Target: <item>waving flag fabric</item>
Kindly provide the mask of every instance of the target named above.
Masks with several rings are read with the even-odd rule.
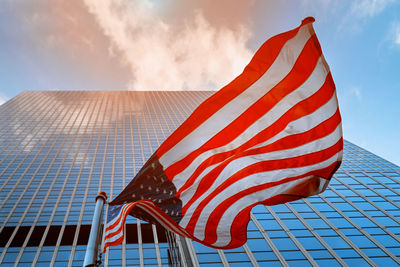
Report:
[[[239,76],[200,105],[178,129],[168,137],[119,196],[111,202],[124,212],[117,212],[110,218],[106,228],[105,247],[122,242],[123,226],[127,214],[161,225],[165,228],[214,248],[226,249],[238,247],[246,242],[246,233],[251,209],[258,204],[275,205],[317,194],[325,190],[330,179],[339,166],[342,158],[343,143],[340,116],[334,83],[328,66],[322,54],[320,46],[312,26],[313,18],[306,18],[299,27],[273,37],[265,42]]]

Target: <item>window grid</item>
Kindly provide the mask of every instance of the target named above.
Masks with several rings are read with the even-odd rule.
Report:
[[[11,242],[15,236],[19,227],[20,227],[31,205],[34,198],[37,194],[40,187],[40,183],[39,186],[33,194],[32,197],[29,197],[30,201],[27,206],[25,210],[19,220],[10,238],[4,248],[0,257],[0,263],[4,258],[8,248],[11,244]],[[4,220],[0,229],[0,233],[6,225],[13,214],[14,210],[16,210],[23,197],[36,175],[38,170],[40,169],[40,164],[36,169],[31,178],[28,182],[24,189],[20,194],[13,207],[8,215]],[[10,191],[6,198],[2,202],[0,208],[9,200],[12,193],[16,188],[34,161],[39,155],[43,148],[43,146],[36,154],[26,169],[24,173],[23,173]],[[41,163],[42,165],[50,151],[50,149],[42,160]],[[45,178],[43,178],[41,182],[42,183]],[[46,143],[50,141],[48,139]],[[8,180],[4,184],[10,181]]]
[[[16,170],[5,180],[0,188],[0,191],[3,191],[8,185],[13,184],[12,188],[8,190],[4,190],[9,194],[4,198],[2,199],[5,200],[1,202],[0,207],[1,208],[5,205],[7,200],[12,196],[13,198],[12,193],[17,190],[19,194],[25,191],[26,191],[27,184],[28,185],[33,183],[32,179],[33,179],[35,175],[29,174],[32,176],[30,180],[26,181],[26,180],[22,181],[22,180],[27,173],[30,167],[34,165],[36,165],[33,167],[36,167],[34,172],[37,172],[40,168],[40,166],[44,164],[44,160],[39,159],[40,164],[35,164],[35,159],[40,157],[38,156],[42,154],[43,149],[47,155],[49,152],[48,150],[47,153],[44,149],[47,143],[52,142],[49,138],[44,145],[43,143],[42,147],[38,147],[38,150],[31,159],[31,161],[27,163],[23,172],[18,173],[19,177],[16,182],[13,176],[16,172]],[[20,184],[24,185],[22,191],[18,187],[19,183]],[[22,162],[27,158],[28,157],[23,157]],[[5,225],[5,221],[2,226],[3,228]],[[17,205],[13,205],[16,209]],[[13,202],[13,204],[18,204],[18,203]],[[52,145],[53,147],[54,145],[54,141]],[[38,137],[41,138],[42,136]],[[48,130],[51,128],[47,129]]]
[[[76,159],[78,155],[84,139],[83,136],[79,138],[76,133],[79,132],[84,120],[89,113],[89,119],[92,114],[89,110],[90,110],[91,105],[96,104],[92,102],[86,102],[83,108],[78,111],[76,116],[72,125],[77,125],[75,129],[75,134],[73,134],[73,139],[71,143],[72,144],[78,144],[74,154],[73,151],[75,147],[72,145],[68,148],[72,155],[73,153],[71,164],[69,168],[66,176],[60,193],[55,206],[59,206],[56,204],[60,203],[61,199],[65,192],[66,186],[73,183],[73,175],[71,175],[73,167],[74,167],[76,162],[79,166],[79,160]],[[77,186],[78,182],[79,184],[81,171],[79,171],[76,176],[75,183],[64,217],[59,234],[57,240],[50,264],[51,266],[54,265],[56,258],[58,254],[66,224],[69,218],[69,214],[71,213],[72,202],[76,193]],[[82,112],[83,114],[81,120],[77,120]],[[87,157],[81,159],[83,164]],[[65,204],[68,200],[66,198],[64,202]],[[56,210],[54,208],[53,212]],[[70,182],[71,176],[72,178]]]
[[[130,92],[126,91],[110,92],[61,91],[57,92],[25,92],[7,102],[0,107],[0,215],[3,219],[1,228],[14,227],[5,245],[1,248],[0,264],[57,264],[73,266],[82,264],[85,247],[78,243],[82,226],[90,224],[97,192],[106,191],[110,196],[110,200],[118,194],[165,138],[175,130],[195,108],[212,93],[204,91],[186,92]],[[375,266],[386,264],[399,264],[400,228],[400,168],[369,152],[345,140],[344,160],[326,191],[320,195],[286,204],[269,207],[257,206],[253,209],[248,229],[248,243],[235,250],[215,250],[189,240],[184,240],[172,235],[181,253],[185,243],[194,263],[204,265],[219,264],[225,266],[246,264],[255,266],[267,264],[290,265],[335,265],[347,266],[366,263]],[[143,243],[147,236],[143,236],[144,222],[129,217],[128,223],[135,223],[138,234],[138,244],[127,244],[126,239],[122,246],[113,248],[103,257],[105,266],[154,265],[163,266],[168,263],[167,244],[161,242],[155,226],[151,227],[153,243]],[[30,246],[29,242],[37,225],[45,228],[38,247]],[[51,227],[57,225],[61,227],[54,246],[45,246],[45,241],[51,234]],[[66,226],[76,225],[71,244],[67,245],[62,242]],[[28,227],[19,247],[13,246],[22,227]]]
[[[15,112],[7,112],[9,110],[4,111],[10,116],[3,116],[0,122],[1,127],[0,130],[2,133],[0,136],[1,140],[0,145],[1,146],[5,143],[8,147],[19,135],[15,135],[13,140],[10,141],[8,138],[12,133],[12,131],[9,131],[10,126],[13,126],[14,131],[20,131],[20,127],[24,126],[26,122],[30,119],[36,118],[38,112],[40,112],[41,108],[45,106],[47,102],[51,100],[51,98],[37,100],[42,97],[40,94],[33,96],[32,101],[42,103],[39,107],[32,105],[27,105],[30,98],[21,96],[22,98],[19,105],[23,108],[29,107],[28,108],[26,113],[30,115],[24,116],[21,121],[21,117],[18,114],[17,109],[11,109]],[[18,123],[18,127],[16,129],[14,126]],[[35,120],[30,120],[31,124]],[[25,131],[26,135],[28,135],[28,131]],[[4,154],[4,149],[0,152]],[[21,130],[23,131],[26,129]]]
[[[10,244],[18,229],[21,225],[26,213],[29,209],[29,208],[32,204],[32,202],[35,198],[34,197],[38,192],[40,188],[40,184],[30,199],[29,197],[30,201],[28,204],[24,214],[21,216],[20,220],[15,229],[9,241],[3,250],[2,255],[0,259],[0,263],[4,256],[3,256],[7,250]],[[21,193],[19,198],[14,204],[13,210],[17,208],[24,195],[25,194]],[[26,192],[26,191],[29,187],[29,185],[34,177],[35,179],[36,171],[32,176],[32,177],[29,181],[29,182],[26,186],[24,191]],[[9,217],[8,216],[7,218],[3,224],[2,228],[3,228],[7,221]],[[53,128],[55,132],[56,130],[60,124],[57,125],[57,126]],[[46,157],[42,157],[44,158],[41,161],[42,164],[45,161]],[[54,146],[57,140],[57,139],[52,141]],[[39,154],[41,150],[38,150],[40,151],[36,154],[35,159]],[[46,177],[45,175],[42,180],[42,182]],[[36,170],[37,171],[40,167],[38,166]],[[23,175],[26,175],[26,170],[25,172]],[[9,216],[13,213],[11,211]],[[66,113],[65,112],[64,116],[68,114]],[[47,142],[51,140],[49,139],[48,138]],[[34,158],[31,163],[34,162]],[[50,152],[51,150],[47,151]],[[62,126],[65,127],[65,126],[66,125]],[[29,168],[25,169],[28,170],[28,169]],[[20,181],[20,180],[21,179],[17,180]]]
[[[377,266],[357,245],[349,238],[338,228],[332,223],[329,220],[329,219],[320,212],[306,199],[302,200],[324,221],[331,229],[335,231],[337,235],[341,237],[350,247],[362,257],[362,259],[372,266]]]
[[[30,237],[30,235],[33,231],[33,230],[37,223],[45,205],[47,199],[48,199],[50,192],[51,192],[56,180],[57,179],[54,179],[49,187],[49,189],[46,194],[43,202],[36,216],[35,220],[32,224],[30,231],[25,240],[23,247],[20,252],[19,256],[22,256],[23,249],[25,248],[28,241]],[[51,166],[54,164],[56,157],[54,157],[51,162],[49,166]],[[44,181],[47,176],[49,169],[48,170],[44,177],[42,181]],[[16,262],[17,264],[20,258],[21,257],[17,258]],[[59,155],[61,146],[57,152]],[[75,250],[75,246],[72,246],[72,249]],[[80,224],[78,223],[78,232]],[[37,187],[40,188],[41,186]]]
[[[20,140],[24,140],[24,145],[12,159],[10,160],[8,165],[4,167],[4,168],[0,174],[1,178],[6,172],[24,151],[31,142],[38,134],[39,131],[37,131],[32,134],[32,131],[31,134],[31,139],[27,140],[26,141],[26,136],[28,135],[30,131],[26,131],[26,135]],[[18,169],[24,164],[29,155],[27,152],[24,157],[13,170],[13,171],[7,178],[0,188],[0,192],[3,191],[4,187],[5,186],[10,182],[11,178],[13,178],[14,174],[16,174]],[[13,149],[9,149],[8,153],[0,163],[0,164],[10,156],[13,151],[18,148],[21,143],[21,141],[15,145],[14,150]],[[31,151],[33,151],[39,144],[37,141]],[[43,134],[39,136],[38,139],[42,138],[44,136],[44,132],[41,133]],[[41,102],[46,103],[45,99],[40,99]],[[33,157],[31,163],[32,165],[34,162]],[[13,183],[19,183],[20,181],[15,182],[15,178]],[[1,153],[5,153],[5,148]],[[50,112],[50,110],[48,110],[46,114]],[[8,138],[4,138],[5,142]],[[47,129],[48,130],[50,129],[50,125]],[[12,142],[11,140],[10,145]],[[18,134],[15,135],[18,136]]]
[[[296,246],[301,252],[309,262],[312,266],[319,266],[303,246],[297,239],[294,235],[284,223],[277,215],[273,209],[267,206],[268,207],[266,207],[269,212],[274,218],[289,237],[294,243]]]
[[[57,210],[60,210],[61,206],[63,212],[68,212],[68,208],[65,202],[61,202],[62,193],[66,191],[66,185],[68,181],[70,170],[64,174],[62,174],[62,170],[65,162],[66,162],[68,157],[64,157],[63,161],[62,161],[57,169],[55,176],[53,180],[53,183],[50,188],[52,188],[58,179],[63,179],[64,177],[67,179],[64,179],[60,186],[60,193],[57,198],[54,202],[54,208],[51,213],[49,217],[47,225],[42,237],[41,242],[34,258],[33,265],[39,260],[42,252],[41,249],[42,248],[46,238],[48,236],[50,227],[53,223],[54,219],[57,215]],[[63,146],[64,148],[64,143],[69,146],[64,151],[65,155],[69,155],[73,149],[74,143],[72,142],[68,145],[68,141],[66,137],[62,143],[62,144],[57,152],[55,159],[59,154]],[[53,259],[58,255],[56,254],[59,246],[54,248],[53,253]],[[72,114],[70,118],[65,123],[66,125],[70,122],[73,117]],[[70,125],[75,125],[76,120],[77,116],[76,116]],[[46,198],[50,198],[51,196],[47,194]],[[74,128],[71,127],[69,131],[70,131]],[[75,132],[79,131],[75,128]],[[72,168],[72,164],[70,168]],[[73,133],[70,134],[74,135]]]
[[[87,198],[89,194],[89,190],[92,178],[92,175],[89,174],[84,195],[82,202],[83,204],[81,208],[79,213],[79,217],[77,221],[77,226],[74,237],[71,251],[68,263],[68,266],[72,266],[76,250],[78,240],[78,236],[81,228],[84,210],[86,206],[88,199]],[[96,138],[95,137],[94,132],[89,129],[88,124],[86,124],[85,131],[85,135],[90,135],[89,137],[88,144],[85,150],[81,165],[81,173],[83,169],[85,161],[91,161],[88,154],[89,148],[92,142],[96,142],[96,149],[98,146],[98,142],[92,140]],[[95,119],[97,122],[100,112],[98,106],[99,103],[100,107],[104,98],[103,96],[100,101],[98,100],[100,96],[96,96],[94,103],[93,111],[90,115],[89,122],[94,115]],[[95,161],[95,157],[92,157],[91,167]],[[92,202],[93,202],[93,199],[88,200]],[[70,205],[72,208],[72,200]],[[89,170],[92,171],[93,167]],[[76,185],[75,188],[76,190]]]
[[[285,204],[288,208],[306,227],[310,232],[323,246],[334,258],[341,266],[348,266],[344,261],[335,251],[318,233],[318,232],[313,229],[310,224],[308,224],[306,220],[301,216],[299,212],[296,211],[290,203]]]

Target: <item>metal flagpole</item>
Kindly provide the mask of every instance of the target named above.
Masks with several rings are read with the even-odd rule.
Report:
[[[101,237],[102,233],[101,224],[103,212],[104,203],[106,202],[107,198],[107,194],[104,192],[99,192],[96,198],[96,204],[94,213],[88,242],[85,257],[83,266],[85,267],[94,266],[98,266],[97,258],[100,244],[101,244]]]
[[[187,242],[186,238],[176,234],[176,237],[179,238],[179,243],[181,244],[182,248],[183,255],[181,255],[182,260],[183,260],[187,267],[193,267],[198,266],[200,265],[196,264],[195,263],[193,260],[191,251],[187,243]],[[183,265],[185,266],[185,265],[184,263]]]

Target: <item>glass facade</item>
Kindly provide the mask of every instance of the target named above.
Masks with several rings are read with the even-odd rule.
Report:
[[[112,199],[122,190],[159,145],[211,92],[202,91],[190,92],[76,91],[23,92],[0,107],[0,266],[26,265],[49,266],[82,266],[97,193],[104,190]],[[400,264],[400,167],[393,164],[347,141],[344,150],[344,161],[332,180],[327,190],[321,195],[283,205],[268,207],[258,206],[253,209],[248,229],[248,242],[242,247],[232,250],[215,250],[194,242],[177,239],[177,243],[185,242],[193,263],[203,266],[307,266],[311,265],[350,266],[357,264],[361,266],[396,266]],[[129,218],[127,228],[128,236],[123,245],[111,248],[102,258],[103,266],[164,266],[169,264],[168,234],[157,228],[134,218]]]

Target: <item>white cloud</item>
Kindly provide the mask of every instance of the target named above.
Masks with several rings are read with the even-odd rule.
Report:
[[[399,0],[359,0],[345,1],[323,0],[302,0],[303,7],[309,12],[315,13],[319,17],[323,18],[327,16],[332,19],[332,13],[342,12],[344,22],[370,18],[377,16],[381,13],[392,4]],[[321,13],[325,15],[321,17]]]
[[[394,40],[395,44],[400,45],[400,22],[397,22],[392,25],[394,25],[393,30]]]
[[[8,98],[0,94],[0,105],[1,105],[7,101],[8,101]]]
[[[343,4],[339,2],[334,0],[302,0],[301,2],[303,10],[305,10],[304,15],[312,15],[316,17],[319,17],[319,19],[329,19],[329,15],[327,14],[332,14],[332,12],[336,12],[338,8]]]
[[[344,88],[344,89],[339,95],[338,91],[338,96],[341,109],[346,110],[352,110],[356,108],[357,108],[356,104],[362,104],[363,96],[363,92],[361,87],[357,86],[351,86]]]
[[[346,1],[346,3],[343,7],[343,15],[338,25],[338,31],[341,32],[347,30],[354,32],[360,32],[366,30],[365,24],[369,22],[370,20],[383,13],[391,6],[399,0],[355,0],[353,1]]]
[[[362,99],[362,95],[361,90],[359,87],[352,87],[350,90],[350,91],[354,97],[355,96],[358,100],[359,101],[363,100]]]
[[[400,45],[400,29],[398,33],[397,31],[397,35],[395,39],[395,43]]]
[[[169,90],[218,89],[239,74],[251,58],[251,53],[246,44],[250,37],[248,31],[244,26],[234,30],[211,25],[204,17],[201,12],[197,12],[195,16],[182,22],[179,26],[170,24],[157,15],[157,10],[149,0],[134,1],[112,0],[84,0],[90,12],[94,14],[99,25],[111,41],[112,45],[109,51],[112,56],[115,48],[121,51],[123,56],[123,62],[129,66],[133,75],[132,79],[128,87],[135,90]]]
[[[381,53],[385,53],[390,52],[390,50],[399,48],[400,44],[400,21],[396,20],[395,20],[391,22],[390,26],[386,32],[383,38],[379,44],[379,52]],[[390,48],[389,50],[386,48]]]
[[[360,18],[373,17],[379,14],[387,7],[391,4],[395,2],[395,0],[358,0],[353,2],[350,9],[350,13],[355,16]]]

